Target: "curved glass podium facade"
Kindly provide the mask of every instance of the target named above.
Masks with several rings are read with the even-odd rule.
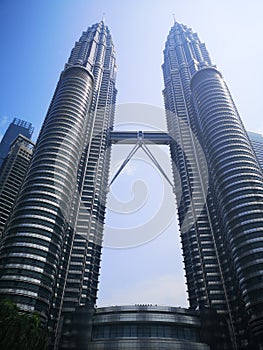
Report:
[[[177,307],[171,307],[152,305],[135,305],[133,306],[117,306],[96,308],[92,310],[79,309],[75,318],[71,320],[63,336],[62,349],[79,349],[100,350],[105,349],[109,350],[126,349],[134,350],[138,349],[153,350],[161,349],[182,350],[211,350],[209,337],[204,331],[200,312],[188,309]],[[214,340],[218,338],[219,331],[214,328],[213,331]],[[219,344],[223,346],[223,342]]]

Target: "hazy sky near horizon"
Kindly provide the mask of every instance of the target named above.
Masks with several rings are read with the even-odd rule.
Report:
[[[123,1],[89,0],[48,0],[44,1],[26,0],[0,0],[0,31],[2,48],[0,58],[1,78],[0,136],[15,116],[32,122],[36,129],[36,134],[42,124],[60,74],[75,42],[87,27],[99,21],[105,12],[105,21],[111,32],[116,50],[118,70],[117,77],[118,103],[141,103],[152,106],[163,107],[162,94],[163,85],[161,67],[165,41],[173,21],[173,13],[178,22],[183,23],[192,28],[206,45],[213,61],[222,73],[229,87],[244,123],[248,130],[263,133],[263,124],[261,104],[262,97],[263,59],[263,46],[261,38],[263,30],[263,0],[252,0],[248,1],[228,0],[215,1],[207,0],[164,0],[160,1],[148,0]],[[154,303],[186,306],[186,297],[177,226],[175,220],[164,233],[149,243],[136,248],[126,249],[104,249],[103,256],[99,301],[100,305],[135,303]],[[125,173],[127,182],[135,180],[131,169]],[[175,206],[171,201],[167,206]]]

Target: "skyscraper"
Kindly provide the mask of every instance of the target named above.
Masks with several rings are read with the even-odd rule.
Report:
[[[261,134],[253,132],[248,131],[248,135],[251,142],[253,148],[258,159],[260,165],[263,170],[263,137]]]
[[[18,137],[11,143],[9,152],[2,165],[2,168],[0,174],[0,237],[2,237],[2,233],[5,225],[9,216],[19,190],[24,178],[30,162],[32,155],[33,151],[34,143],[24,136],[19,134]]]
[[[0,255],[0,298],[10,298],[25,310],[38,312],[44,322],[48,322],[55,334],[61,328],[66,312],[73,312],[78,305],[95,304],[98,280],[106,197],[106,193],[110,156],[108,145],[108,130],[113,124],[116,93],[115,82],[116,74],[115,53],[110,33],[103,21],[89,28],[76,43],[62,72],[40,133],[30,167],[20,192],[8,226],[4,234]]]
[[[163,69],[165,86],[164,95],[175,184],[190,306],[191,310],[136,305],[135,307],[107,308],[94,312],[97,290],[110,156],[110,141],[116,95],[115,81],[116,75],[115,53],[109,29],[101,22],[89,28],[75,45],[61,75],[39,136],[32,161],[5,231],[0,251],[0,298],[11,298],[22,310],[38,312],[43,323],[49,324],[53,348],[81,349],[75,345],[79,343],[85,350],[91,341],[95,349],[107,348],[109,342],[112,347],[151,348],[162,338],[163,347],[174,349],[175,344],[184,349],[227,349],[246,349],[249,343],[258,346],[263,332],[262,280],[263,178],[261,170],[230,94],[221,74],[212,63],[205,46],[192,31],[183,25],[175,23],[169,34],[165,48]],[[214,341],[208,333],[218,327]],[[143,133],[139,132],[138,139],[142,142]]]
[[[11,143],[14,141],[19,134],[23,135],[29,139],[31,139],[34,129],[31,123],[25,121],[17,118],[14,118],[13,122],[11,123],[10,124],[3,137],[0,144],[0,166],[1,166],[9,151]]]
[[[262,260],[263,256],[263,184],[262,173],[229,91],[223,79],[222,75],[212,63],[205,45],[201,43],[197,35],[184,25],[175,22],[168,36],[164,52],[163,72],[165,87],[163,91],[169,132],[175,141],[170,149],[173,162],[174,177],[177,188],[181,188],[181,193],[177,193],[178,209],[190,307],[208,307],[214,309],[227,320],[234,348],[247,348],[247,321],[255,340],[259,343],[263,332],[263,306],[262,302],[263,288],[262,282],[263,270]]]

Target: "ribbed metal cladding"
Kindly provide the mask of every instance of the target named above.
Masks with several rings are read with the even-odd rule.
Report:
[[[73,66],[65,69],[62,73],[40,134],[37,143],[30,168],[19,196],[7,229],[4,234],[0,255],[0,292],[1,298],[9,298],[14,300],[22,309],[39,312],[43,317],[47,318],[50,307],[62,251],[65,234],[69,220],[69,213],[73,198],[77,173],[86,135],[87,124],[91,122],[88,113],[92,96],[93,79],[91,75],[83,66]]]
[[[225,84],[218,88],[209,83],[204,87],[205,93],[201,98],[207,102],[202,107],[202,124],[209,120],[203,127],[198,116],[200,106],[198,102],[193,103],[193,84],[203,72],[218,72],[212,63],[205,45],[201,43],[196,33],[182,24],[175,22],[169,34],[165,45],[163,71],[165,88],[163,92],[166,111],[168,130],[175,142],[170,147],[172,159],[180,228],[190,307],[210,307],[226,318],[229,325],[230,334],[226,335],[232,341],[233,349],[245,348],[249,341],[247,313],[253,312],[252,320],[257,314],[249,300],[248,294],[259,302],[261,295],[255,296],[261,285],[261,274],[254,271],[256,264],[258,251],[256,245],[261,243],[253,242],[254,255],[251,254],[250,248],[246,249],[247,235],[254,231],[253,225],[261,225],[261,208],[261,189],[256,189],[256,184],[261,186],[263,178],[232,99]],[[246,210],[245,207],[249,207],[249,216],[254,222],[244,224],[242,216]],[[237,169],[245,170],[242,175],[232,170],[233,160]],[[217,196],[215,188],[220,189],[224,188],[221,198]],[[214,113],[221,116],[220,121],[209,117]],[[216,166],[214,156],[221,157],[221,162]],[[254,190],[250,191],[250,181],[254,182],[255,186]],[[249,292],[246,283],[254,283]],[[246,258],[251,264],[245,270]],[[253,191],[258,191],[256,197],[251,198]],[[238,157],[232,160],[237,151]],[[245,311],[244,300],[247,306],[247,312]],[[207,140],[209,136],[211,140],[211,145]],[[205,175],[205,168],[208,176]]]
[[[78,42],[76,42],[66,66],[71,67],[77,65],[83,66],[90,71],[94,79],[89,119],[85,135],[85,139],[75,180],[75,192],[69,216],[69,226],[66,234],[62,257],[50,313],[49,326],[54,332],[52,336],[55,347],[62,346],[68,323],[79,306],[92,305],[96,303],[97,295],[105,213],[110,157],[110,149],[109,144],[110,131],[113,125],[117,89],[115,88],[116,74],[116,63],[115,52],[110,32],[106,24],[102,21],[93,25],[83,32]]]
[[[175,23],[171,29],[167,39],[164,54],[163,72],[165,87],[163,91],[166,111],[168,130],[175,142],[170,146],[175,184],[182,243],[190,307],[211,307],[225,314],[229,313],[227,292],[225,287],[226,281],[222,269],[222,262],[224,259],[219,252],[221,244],[220,230],[209,188],[205,192],[206,180],[202,175],[206,166],[205,158],[200,162],[200,142],[198,145],[194,113],[192,106],[190,83],[192,75],[203,67],[212,65],[209,55],[204,45],[192,30],[181,24]]]
[[[250,320],[250,324],[255,335],[259,337],[263,335],[263,182],[262,173],[227,87],[220,73],[215,68],[205,68],[194,75],[191,84],[193,99],[210,170],[214,192],[225,230],[225,240],[229,245],[231,257],[233,260],[243,298]]]
[[[74,225],[74,236],[68,261],[67,274],[62,303],[62,312],[73,312],[77,306],[89,303],[96,304],[102,243],[108,178],[110,159],[109,134],[110,130],[113,125],[116,94],[115,82],[116,78],[116,63],[115,52],[110,32],[107,26],[102,21],[94,25],[84,32],[72,51],[69,61],[66,66],[80,62],[90,68],[94,78],[93,94],[91,108],[91,113],[94,119],[94,123],[89,123],[85,148],[81,160],[78,175],[78,192],[77,196],[79,201],[72,213],[75,218]]]

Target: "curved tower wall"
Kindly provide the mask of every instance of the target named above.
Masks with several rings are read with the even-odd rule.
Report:
[[[245,348],[249,340],[248,321],[254,333],[258,338],[263,330],[262,319],[262,257],[263,252],[262,231],[263,227],[262,202],[262,190],[263,182],[261,170],[230,94],[220,74],[212,63],[204,44],[201,43],[197,35],[184,25],[175,22],[168,36],[164,52],[163,74],[165,87],[163,92],[167,118],[168,130],[175,141],[170,148],[173,164],[175,186],[179,189],[176,194],[190,307],[210,307],[226,317],[232,338],[233,348]],[[207,168],[207,177],[203,170]]]
[[[211,180],[218,208],[224,227],[225,244],[229,244],[230,252],[230,257],[233,261],[245,305],[250,319],[250,323],[256,335],[263,333],[263,285],[261,281],[263,274],[263,182],[262,171],[255,156],[246,132],[240,119],[226,85],[221,75],[215,68],[205,68],[196,73],[191,82],[192,94],[199,126],[207,156],[207,160],[211,175]]]
[[[78,305],[96,304],[103,232],[110,160],[109,133],[114,121],[114,112],[117,92],[115,87],[116,75],[116,61],[114,47],[110,33],[103,21],[98,24],[94,25],[84,32],[72,52],[67,67],[81,62],[91,69],[94,79],[93,93],[90,112],[93,117],[93,123],[88,123],[88,130],[79,168],[76,192],[76,203],[72,212],[71,225],[73,229],[73,237],[68,254],[68,264],[66,269],[67,275],[63,295],[62,308],[63,312],[73,312]]]
[[[0,254],[0,298],[11,298],[21,309],[40,312],[44,320],[49,320],[50,329],[55,332],[64,312],[73,312],[78,305],[95,304],[96,299],[105,211],[106,191],[110,158],[109,141],[109,128],[113,125],[116,90],[115,86],[116,72],[115,53],[111,37],[107,27],[102,20],[84,32],[72,51],[69,59],[61,75],[39,136],[28,174],[15,206],[12,218],[5,232]]]
[[[65,237],[65,232],[69,218],[69,213],[75,189],[74,185],[83,146],[88,119],[87,112],[91,103],[93,79],[89,72],[84,67],[71,67],[62,73],[46,118],[40,134],[29,170],[13,211],[13,215],[5,232],[1,248],[1,286],[0,293],[6,298],[12,299],[22,308],[26,310],[35,310],[47,315],[50,306],[62,253],[63,241]]]
[[[163,72],[165,88],[163,92],[166,112],[168,130],[175,142],[170,147],[173,168],[179,219],[188,291],[190,306],[194,308],[199,307],[211,307],[224,314],[229,314],[229,293],[226,286],[227,283],[222,264],[223,259],[220,255],[221,238],[219,233],[220,229],[208,184],[205,156],[199,157],[202,152],[201,143],[198,137],[197,128],[194,118],[194,112],[192,104],[190,82],[193,75],[201,68],[212,66],[211,60],[204,44],[200,42],[198,37],[192,30],[181,24],[176,23],[171,29],[167,39],[164,54]]]

